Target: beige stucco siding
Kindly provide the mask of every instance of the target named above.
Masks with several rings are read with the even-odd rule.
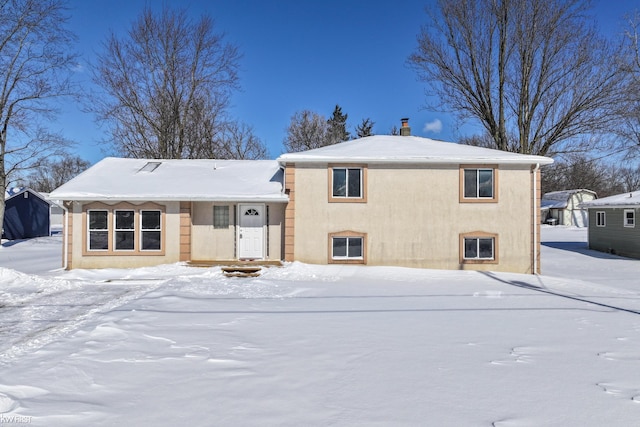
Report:
[[[235,205],[231,204],[214,204],[229,207],[229,227],[222,229],[215,229],[213,223],[213,211],[214,203],[210,202],[198,202],[192,204],[192,247],[191,252],[193,260],[230,260],[235,258],[235,217],[234,213]]]
[[[499,203],[459,203],[459,165],[427,166],[418,165],[398,167],[369,165],[367,173],[367,203],[328,203],[328,170],[326,164],[309,166],[297,164],[295,171],[296,205],[294,247],[295,259],[304,262],[324,264],[329,261],[328,240],[329,233],[352,231],[366,234],[367,264],[452,269],[460,268],[522,272],[531,272],[531,218],[532,214],[531,171],[528,166],[499,168],[498,179]],[[493,233],[498,236],[498,264],[460,265],[460,234],[471,232]]]
[[[238,204],[230,204],[207,202],[197,202],[192,204],[193,221],[192,226],[192,248],[191,252],[193,260],[231,260],[236,259],[237,208]],[[283,256],[282,248],[284,212],[285,206],[283,202],[273,204],[265,204],[265,216],[268,207],[268,224],[265,224],[264,232],[265,246],[265,259],[281,260]],[[222,229],[214,229],[213,218],[213,205],[229,206],[229,227]]]
[[[98,253],[89,255],[84,250],[86,246],[87,231],[83,216],[87,206],[91,202],[73,202],[70,211],[72,216],[73,230],[72,245],[70,249],[72,264],[69,268],[130,268],[178,262],[180,255],[180,215],[179,202],[161,202],[156,204],[164,207],[163,238],[164,250],[162,255],[135,255],[125,252],[121,255],[102,255]],[[136,203],[123,205],[121,202],[103,203],[111,209],[136,207]]]

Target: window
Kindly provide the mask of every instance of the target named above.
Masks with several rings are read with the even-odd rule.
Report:
[[[332,259],[362,259],[363,255],[363,241],[362,237],[333,237],[332,242]]]
[[[339,197],[358,198],[362,197],[361,177],[362,171],[358,168],[333,168],[333,197]]]
[[[603,211],[600,211],[596,212],[596,226],[599,227],[605,227],[606,223],[606,213]]]
[[[497,202],[497,171],[496,167],[485,167],[465,166],[461,168],[460,179],[460,202]]]
[[[464,238],[464,259],[487,260],[494,260],[494,238]]]
[[[86,240],[83,244],[83,255],[90,256],[108,256],[165,255],[165,245],[163,232],[165,219],[165,208],[161,205],[152,202],[136,205],[126,202],[110,205],[100,202],[93,202],[85,206],[85,212],[83,216],[83,226],[87,230]]]
[[[141,250],[145,251],[148,250],[161,250],[161,212],[157,210],[140,210],[141,226],[140,230],[141,234]]]
[[[363,264],[366,264],[366,234],[364,233],[349,231],[341,231],[343,232],[331,233],[329,235],[328,259],[330,263]]]
[[[115,213],[114,242],[115,250],[134,250],[134,245],[135,227],[134,214],[134,210],[116,210]]]
[[[350,166],[330,166],[329,181],[329,202],[366,203],[366,167],[354,165]]]
[[[108,250],[108,211],[104,210],[91,210],[87,212],[88,218],[88,248],[90,251],[99,250]]]
[[[229,226],[229,206],[214,206],[213,215],[214,213],[214,229],[227,229]]]
[[[635,210],[631,209],[625,209],[624,212],[624,227],[635,227]]]
[[[498,235],[479,231],[475,232],[462,234],[460,236],[460,264],[498,264]]]

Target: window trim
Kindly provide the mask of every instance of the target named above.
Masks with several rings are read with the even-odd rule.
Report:
[[[109,221],[110,217],[108,209],[87,209],[85,213],[86,221],[86,226],[83,227],[86,232],[85,237],[85,247],[87,252],[97,253],[103,253],[107,252],[112,245],[110,244],[111,238],[109,230]],[[91,249],[89,246],[91,241],[90,234],[93,231],[99,231],[107,233],[107,249]],[[107,217],[106,221],[107,227],[106,229],[90,229],[90,225],[89,216],[91,212],[107,212]]]
[[[216,230],[228,230],[231,225],[230,210],[231,210],[229,205],[224,204],[224,205],[220,204],[218,205],[214,205],[213,208],[213,228]],[[226,208],[226,226],[216,225],[216,208]]]
[[[136,213],[139,217],[139,221],[138,240],[139,244],[138,248],[139,252],[152,253],[164,250],[163,249],[163,237],[164,233],[163,222],[163,217],[161,209],[141,209]],[[160,249],[147,249],[143,248],[143,232],[160,232]],[[159,227],[158,229],[143,229],[143,212],[159,212],[160,216]]]
[[[496,233],[491,233],[480,231],[476,231],[472,232],[459,234],[459,261],[461,265],[466,264],[499,264],[499,235]],[[486,258],[465,258],[465,239],[486,239],[488,238],[493,239],[493,258],[490,259]]]
[[[624,209],[623,216],[623,226],[626,228],[635,228],[635,217],[636,217],[635,213],[635,209]],[[627,213],[631,213],[632,215],[631,219],[631,223],[627,223]]]
[[[331,203],[367,203],[367,177],[368,169],[367,165],[359,164],[328,164],[328,201]],[[360,181],[361,193],[360,197],[336,196],[333,195],[333,184],[334,170],[337,169],[360,169]]]
[[[606,227],[606,211],[596,211],[596,215],[595,222],[596,227]],[[602,221],[599,220],[602,218]]]
[[[166,210],[165,206],[151,202],[147,202],[137,205],[127,202],[122,202],[111,205],[101,202],[93,202],[82,206],[82,225],[83,231],[82,256],[164,256],[166,252]],[[141,220],[140,216],[140,212],[149,210],[160,211],[160,219],[161,235],[160,239],[161,250],[141,250],[140,245]],[[134,210],[134,250],[115,249],[114,237],[115,233],[115,211]],[[107,211],[108,241],[108,248],[104,250],[89,249],[89,225],[88,216],[90,211]]]
[[[459,203],[499,203],[499,169],[498,165],[492,164],[461,164],[459,168]],[[465,170],[492,170],[493,189],[492,187],[493,197],[465,197]]]
[[[137,213],[135,209],[128,209],[116,208],[118,209],[113,209],[113,213],[112,217],[113,221],[112,233],[113,251],[116,252],[131,252],[135,251],[137,241],[136,236],[136,231]],[[116,235],[119,232],[127,232],[133,234],[133,248],[129,249],[117,249],[116,246],[117,242]],[[132,212],[133,216],[133,228],[129,229],[117,229],[117,212]]]
[[[347,230],[328,234],[328,264],[367,264],[367,235],[368,234],[354,231]],[[345,257],[333,258],[333,238],[358,238],[362,239],[362,257],[352,257],[354,258]]]

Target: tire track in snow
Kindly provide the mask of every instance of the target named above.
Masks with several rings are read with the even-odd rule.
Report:
[[[128,283],[124,281],[112,281],[108,284],[82,283],[68,283],[67,289],[57,289],[51,292],[42,291],[30,294],[23,298],[13,298],[15,303],[5,303],[0,309],[0,365],[6,365],[16,358],[39,349],[78,329],[80,325],[97,314],[106,312],[122,306],[156,289],[164,283],[167,279],[156,279],[143,282]]]

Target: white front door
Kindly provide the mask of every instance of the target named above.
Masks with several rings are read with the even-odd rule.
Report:
[[[264,234],[264,205],[247,205],[241,204],[239,207],[239,217],[238,258],[243,259],[263,259]]]

